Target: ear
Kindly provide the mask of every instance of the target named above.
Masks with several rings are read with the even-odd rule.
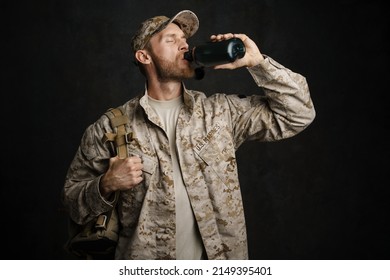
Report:
[[[140,63],[145,64],[149,64],[151,63],[151,59],[148,53],[146,52],[148,51],[142,50],[138,50],[137,52],[136,50],[135,56],[136,60]]]

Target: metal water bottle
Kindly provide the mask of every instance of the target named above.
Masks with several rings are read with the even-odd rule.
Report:
[[[246,51],[245,46],[242,40],[238,38],[233,38],[217,42],[210,42],[194,47],[185,54],[185,59],[193,62],[199,66],[203,67],[207,67],[234,62],[235,60],[244,56]]]

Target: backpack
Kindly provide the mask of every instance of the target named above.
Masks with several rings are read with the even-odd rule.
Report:
[[[120,228],[118,218],[116,207],[115,207],[119,197],[119,191],[116,191],[114,199],[114,206],[112,210],[101,214],[91,221],[84,225],[78,225],[69,218],[69,238],[64,247],[66,251],[80,258],[91,259],[114,259],[116,246],[118,241]],[[129,121],[128,117],[123,114],[122,110],[119,108],[111,108],[104,114],[109,117],[111,126],[113,129],[113,133],[106,132],[102,140],[105,142],[109,141],[114,147],[115,151],[119,158],[125,158],[128,156],[127,145],[133,134],[126,131],[126,125]]]

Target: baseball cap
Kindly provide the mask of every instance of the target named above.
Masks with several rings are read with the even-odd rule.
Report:
[[[143,22],[135,33],[131,40],[131,45],[133,52],[144,48],[151,38],[151,37],[164,29],[168,24],[173,22],[177,24],[182,30],[186,36],[188,38],[195,34],[199,27],[199,21],[196,15],[192,11],[188,10],[182,10],[174,16],[170,18],[166,16],[156,16],[148,19]]]

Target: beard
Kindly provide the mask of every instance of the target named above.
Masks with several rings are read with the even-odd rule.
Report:
[[[185,66],[182,62],[181,64],[176,61],[172,61],[161,58],[154,56],[154,62],[156,70],[157,77],[159,81],[163,82],[170,81],[177,81],[181,82],[182,80],[192,78],[195,76],[195,72],[193,68],[189,66]]]

